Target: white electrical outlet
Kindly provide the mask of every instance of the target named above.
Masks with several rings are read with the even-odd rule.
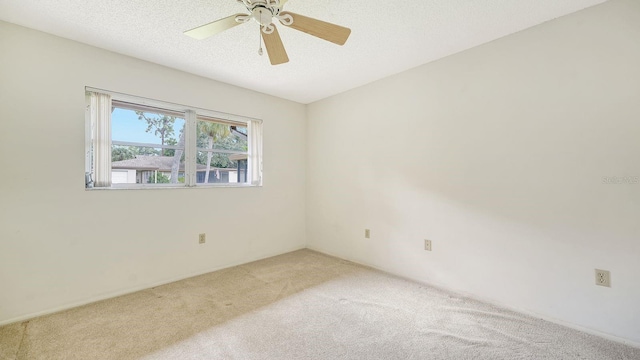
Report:
[[[595,270],[595,281],[597,286],[611,287],[611,285],[610,272],[606,270],[596,269]]]
[[[365,238],[368,238],[366,239],[370,238],[370,229],[365,229]]]
[[[206,235],[205,233],[201,233],[200,235],[199,233],[199,244],[203,244],[206,243]]]
[[[425,239],[424,242],[424,247],[426,251],[432,251],[432,244],[431,240]]]

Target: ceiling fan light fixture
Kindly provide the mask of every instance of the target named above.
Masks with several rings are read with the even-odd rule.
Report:
[[[251,15],[254,20],[255,21],[262,26],[268,26],[272,21],[273,15],[272,11],[268,8],[261,6],[257,6],[251,11],[253,15]]]

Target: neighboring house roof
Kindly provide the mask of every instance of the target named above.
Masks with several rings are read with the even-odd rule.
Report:
[[[238,137],[242,139],[247,140],[247,132],[246,134],[247,129],[245,128],[239,128],[236,126],[230,126],[230,129],[231,133]]]
[[[112,169],[124,169],[147,170],[171,171],[174,156],[161,156],[141,155],[137,155],[136,158],[119,161],[112,162]],[[180,163],[180,170],[184,171],[184,163]]]
[[[246,154],[231,154],[228,156],[229,160],[235,161],[240,160],[244,160],[248,158],[248,155]]]
[[[174,158],[173,156],[138,155],[133,159],[112,162],[112,169],[146,170],[153,171],[170,172]],[[197,171],[206,171],[206,165],[197,164]],[[235,168],[224,168],[210,167],[210,170],[235,170]],[[184,171],[184,162],[180,163],[179,171]]]

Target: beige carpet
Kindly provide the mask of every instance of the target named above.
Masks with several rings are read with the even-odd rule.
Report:
[[[501,309],[308,250],[295,252],[185,280],[0,328],[0,359],[314,359],[640,359],[640,350],[609,341],[547,322]]]

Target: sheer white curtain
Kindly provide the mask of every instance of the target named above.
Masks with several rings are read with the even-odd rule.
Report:
[[[262,136],[263,134],[261,121],[248,121],[249,148],[248,151],[249,155],[248,164],[248,171],[252,185],[262,185]]]
[[[91,115],[92,141],[93,151],[93,179],[95,187],[111,187],[111,115],[112,109],[111,96],[107,94],[92,92],[90,93],[91,103],[90,109]]]

